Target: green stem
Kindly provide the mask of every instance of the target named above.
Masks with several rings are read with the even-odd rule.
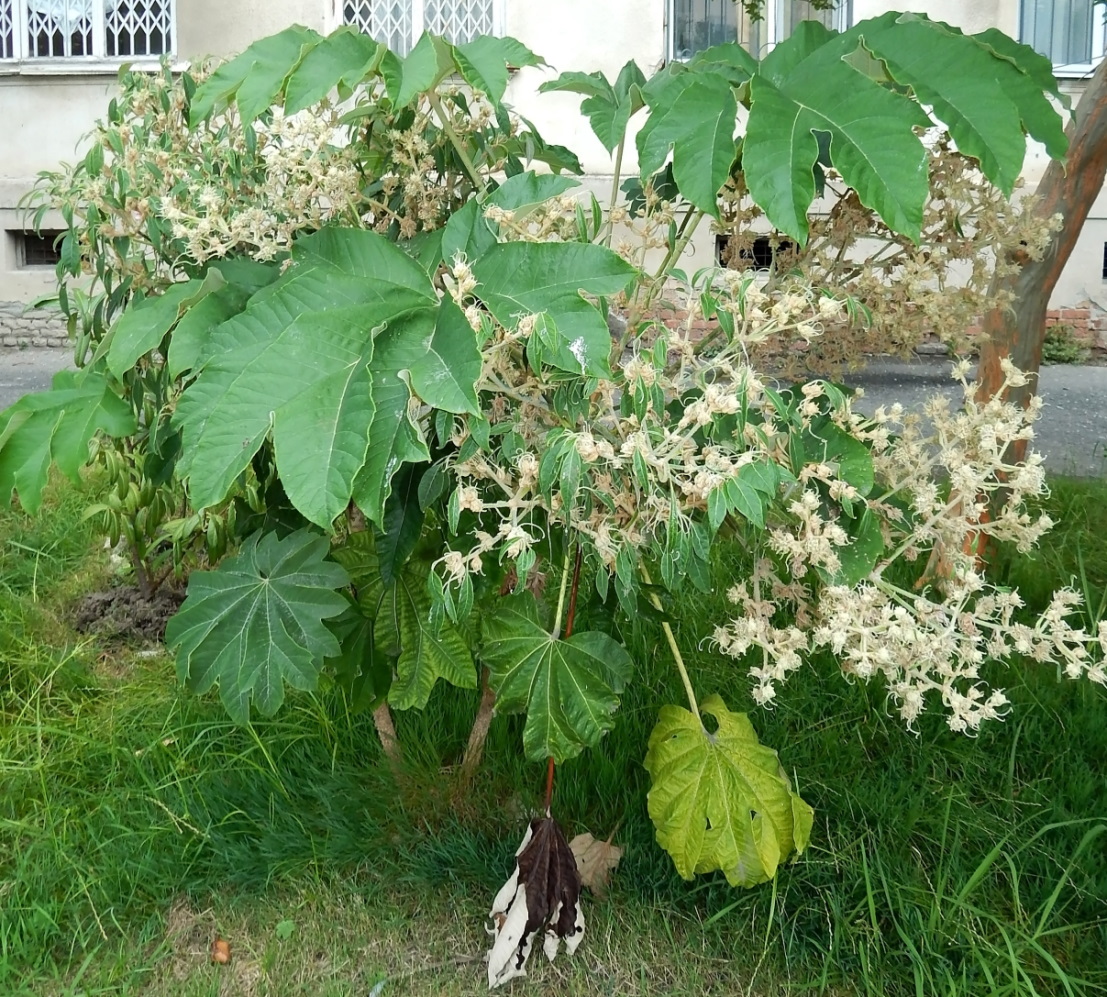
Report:
[[[560,637],[561,629],[561,622],[568,586],[570,566],[570,557],[567,551],[564,563],[560,587],[552,637],[555,641]]]
[[[702,727],[703,723],[698,707],[698,703],[681,653],[670,624],[666,621],[662,623],[662,628],[665,635],[676,666],[685,689],[691,711]],[[648,596],[651,603],[659,612],[663,610],[660,600],[654,591],[649,591]],[[640,568],[643,579],[647,585],[653,585],[644,563]]]
[[[704,215],[703,211],[697,209],[686,215],[684,230],[678,237],[677,241],[656,274],[648,287],[645,308],[649,308],[657,292],[664,284],[665,279],[673,266],[680,258],[695,232]]]
[[[605,245],[610,248],[614,230],[613,214],[617,204],[619,189],[619,181],[621,177],[621,168],[625,145],[625,134],[617,147],[608,213],[603,229],[606,230]]]
[[[664,285],[664,281],[673,265],[684,251],[704,214],[700,209],[689,208],[678,230],[676,240],[667,252],[660,266],[654,275],[636,289],[635,298],[628,321],[628,329],[636,325],[643,315],[650,307],[659,288]],[[643,285],[646,289],[646,300],[639,308],[637,299]]]
[[[429,89],[426,93],[428,101],[438,117],[444,132],[454,147],[478,193],[482,192],[485,186],[484,180],[472,160],[467,150],[454,129],[437,93]]]

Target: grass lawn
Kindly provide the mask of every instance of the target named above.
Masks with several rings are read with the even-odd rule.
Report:
[[[109,583],[111,566],[92,525],[80,521],[88,496],[59,485],[38,517],[0,512],[0,995],[56,995],[306,995],[475,994],[484,991],[484,914],[543,790],[544,772],[520,757],[520,717],[494,720],[478,785],[459,795],[452,775],[476,707],[476,694],[438,688],[424,714],[396,716],[409,771],[398,786],[382,760],[370,717],[346,713],[335,691],[295,696],[276,718],[236,728],[213,695],[200,698],[179,691],[170,659],[157,649],[106,643],[72,630],[73,606],[81,594]],[[1107,693],[1033,664],[993,676],[1013,701],[1011,717],[971,738],[950,733],[939,716],[925,716],[914,734],[890,716],[880,687],[846,684],[826,660],[791,680],[771,713],[752,706],[742,670],[701,643],[725,602],[696,596],[669,607],[702,696],[717,690],[732,709],[745,709],[817,812],[812,847],[769,886],[734,892],[719,875],[683,883],[655,842],[645,809],[646,774],[640,763],[659,701],[683,702],[680,683],[649,620],[625,636],[641,674],[623,699],[620,724],[596,751],[560,769],[554,808],[570,833],[610,834],[627,852],[606,896],[586,900],[587,934],[576,957],[551,966],[532,958],[531,980],[512,984],[514,993],[728,995],[1081,995],[1107,992]],[[1049,504],[1060,526],[1033,560],[1000,554],[993,570],[1040,606],[1053,586],[1075,574],[1096,598],[1107,589],[1107,484],[1057,480]],[[212,964],[209,950],[218,935],[233,947],[229,964]],[[719,563],[720,589],[742,566]]]

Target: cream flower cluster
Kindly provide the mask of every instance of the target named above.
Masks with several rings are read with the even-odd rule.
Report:
[[[984,577],[976,552],[983,536],[1010,542],[1027,551],[1052,524],[1047,516],[1028,513],[1028,503],[1045,492],[1040,455],[1032,452],[1021,463],[1010,463],[1009,446],[1032,439],[1039,404],[1024,411],[997,398],[978,403],[976,385],[968,382],[966,364],[955,371],[963,390],[963,405],[955,411],[944,397],[932,399],[922,418],[905,415],[900,406],[878,411],[871,421],[852,415],[842,421],[873,449],[878,483],[866,509],[880,517],[885,550],[869,575],[856,585],[808,584],[815,577],[834,578],[832,549],[820,543],[835,525],[810,491],[792,505],[794,524],[769,531],[766,549],[777,556],[758,560],[751,583],[734,585],[729,594],[741,615],[713,632],[719,650],[740,659],[756,648],[750,671],[756,701],[768,704],[777,694],[777,687],[810,655],[822,649],[835,656],[844,674],[863,680],[881,677],[902,718],[911,725],[934,696],[941,702],[951,730],[968,732],[1004,715],[1007,700],[1002,690],[989,688],[982,675],[984,663],[1022,657],[1059,665],[1067,676],[1106,684],[1107,622],[1086,628],[1079,594],[1068,588],[1055,593],[1047,610],[1033,623],[1020,620],[1023,602],[1017,593],[996,588]],[[916,560],[923,552],[931,555],[918,586],[909,590],[889,580],[897,560]],[[1024,383],[1024,376],[1007,364],[1005,388]],[[783,609],[795,623],[775,627],[773,620]]]

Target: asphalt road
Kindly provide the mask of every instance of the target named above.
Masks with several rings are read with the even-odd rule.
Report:
[[[1040,393],[1044,404],[1041,418],[1035,426],[1034,448],[1045,454],[1047,468],[1054,472],[1083,477],[1101,477],[1107,474],[1107,367],[1063,365],[1052,365],[1041,368]],[[944,393],[957,402],[961,397],[961,387],[949,378],[951,363],[943,358],[922,357],[911,361],[881,360],[870,364],[863,372],[844,378],[848,383],[864,387],[864,397],[856,404],[859,411],[870,412],[881,404],[888,405],[898,401],[907,406],[918,404],[936,392]]]
[[[1086,477],[1107,475],[1107,367],[1055,365],[1042,368],[1041,389],[1044,405],[1043,416],[1037,426],[1037,448],[1045,454],[1047,467],[1056,472]],[[958,386],[949,379],[950,363],[942,358],[923,357],[909,362],[881,360],[872,363],[862,372],[846,377],[848,382],[865,388],[865,396],[858,406],[864,412],[899,400],[906,405],[918,404],[936,391],[943,391],[955,399],[960,397]],[[2,348],[0,352],[0,411],[23,394],[47,388],[54,373],[72,362],[68,350]]]
[[[64,349],[27,348],[0,348],[0,410],[7,408],[24,394],[49,388],[53,375],[64,367],[72,366],[72,351]]]

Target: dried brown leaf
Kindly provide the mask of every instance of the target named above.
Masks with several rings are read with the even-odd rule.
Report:
[[[585,832],[574,837],[569,846],[575,858],[582,884],[601,896],[606,889],[611,874],[617,867],[623,854],[623,849],[606,841],[597,840],[589,833]]]
[[[526,973],[526,965],[534,941],[540,937],[543,951],[550,961],[554,961],[563,940],[570,955],[579,944],[584,930],[584,919],[580,907],[581,880],[573,854],[557,822],[548,816],[531,822],[516,856],[516,869],[492,902],[489,932],[494,938],[488,961],[488,986],[492,989]]]
[[[231,950],[229,942],[217,936],[212,943],[211,950],[211,961],[218,964],[226,964],[230,962],[231,956]]]

